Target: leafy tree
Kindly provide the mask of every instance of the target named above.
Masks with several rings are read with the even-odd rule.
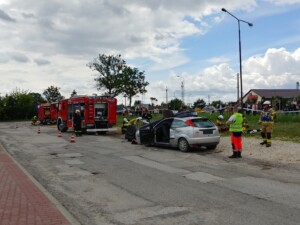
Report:
[[[140,106],[141,104],[141,100],[135,100],[134,105],[135,106]]]
[[[39,93],[35,93],[32,92],[28,94],[31,95],[32,99],[32,101],[34,108],[32,109],[32,113],[36,115],[37,113],[37,106],[41,103],[47,102],[46,101],[46,99],[42,97],[43,96]]]
[[[161,108],[164,109],[170,109],[168,105],[169,104],[167,104],[163,102],[161,102]]]
[[[28,93],[27,91],[22,91],[18,89],[16,89],[11,93],[6,95],[5,97],[1,98],[0,105],[0,120],[9,120],[24,119],[28,119],[32,118],[36,111],[36,106],[34,96],[32,93]]]
[[[152,104],[153,107],[154,105],[154,104],[158,101],[157,98],[153,97],[150,97],[150,100]]]
[[[213,106],[217,108],[221,105],[225,105],[224,104],[221,100],[216,100],[218,101],[214,101],[210,104]]]
[[[182,100],[181,100],[177,98],[174,99],[173,99],[168,103],[169,107],[168,108],[172,110],[178,110],[182,107],[183,103]]]
[[[121,56],[122,55],[118,55],[114,56],[114,55],[107,56],[103,54],[99,54],[98,58],[95,58],[93,62],[90,62],[90,63],[86,65],[93,70],[97,71],[99,73],[95,79],[96,83],[97,90],[105,90],[107,94],[113,97],[117,96],[119,94],[123,92],[120,88],[121,82],[120,75],[121,75],[125,65],[126,64],[124,60],[120,58]]]
[[[62,96],[59,90],[60,90],[60,88],[53,86],[48,87],[46,90],[44,90],[43,94],[45,97],[48,103],[49,102],[56,102],[61,100],[64,99],[64,96]]]
[[[193,105],[194,105],[194,109],[196,107],[198,107],[202,108],[206,106],[206,102],[202,99],[199,99],[195,101]]]
[[[120,81],[121,81],[120,85],[120,89],[122,93],[126,94],[129,99],[129,106],[131,106],[132,98],[134,96],[140,93],[141,94],[146,93],[146,87],[149,83],[145,81],[145,76],[144,72],[140,72],[137,68],[133,68],[126,66],[124,66],[121,77]]]
[[[72,92],[70,97],[78,96],[77,95],[77,91],[76,93],[75,88]]]

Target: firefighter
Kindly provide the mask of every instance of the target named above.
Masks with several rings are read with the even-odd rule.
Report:
[[[242,114],[238,112],[238,108],[236,107],[233,108],[233,113],[226,123],[229,127],[230,134],[233,153],[229,158],[242,158],[241,154],[242,150],[242,133],[243,127],[242,129],[243,118]]]
[[[216,124],[218,126],[219,132],[221,132],[228,131],[228,127],[223,121],[224,118],[223,115],[220,115],[217,117]]]
[[[263,104],[263,109],[260,115],[259,122],[260,125],[261,123],[261,136],[263,140],[260,144],[262,145],[266,145],[266,147],[270,147],[271,145],[271,139],[273,128],[275,116],[275,113],[271,106],[271,105],[270,101],[265,101]]]
[[[245,114],[243,114],[243,121],[242,125],[243,129],[243,133],[247,133],[247,131],[249,128],[248,122],[246,118]]]
[[[36,115],[32,118],[32,123],[31,124],[35,126],[36,124],[37,126],[37,123],[38,119]]]
[[[151,118],[152,120],[152,115],[150,113],[147,109],[145,109],[142,114],[142,118],[146,120],[148,122],[150,122]]]
[[[82,120],[80,113],[80,110],[77,109],[75,112],[73,119],[73,128],[76,136],[82,136],[82,130],[81,126]]]

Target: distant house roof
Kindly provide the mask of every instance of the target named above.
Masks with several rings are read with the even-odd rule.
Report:
[[[266,97],[264,98],[269,99],[276,96],[279,96],[283,98],[291,98],[295,97],[300,96],[300,90],[294,89],[251,89],[245,96],[249,94],[250,92],[254,92],[261,97]]]

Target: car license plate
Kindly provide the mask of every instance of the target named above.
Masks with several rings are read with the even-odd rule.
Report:
[[[203,134],[213,134],[213,130],[211,129],[207,130],[203,130]]]

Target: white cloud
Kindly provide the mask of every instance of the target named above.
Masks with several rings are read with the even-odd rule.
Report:
[[[251,57],[243,62],[243,92],[244,94],[251,89],[264,88],[292,88],[296,87],[296,82],[300,80],[300,47],[293,52],[289,52],[283,48],[276,49],[272,48],[267,50],[263,56],[259,56]],[[216,100],[221,100],[225,102],[237,100],[237,72],[226,63],[222,63],[214,66],[208,67],[196,74],[180,74],[180,76],[184,78],[184,83],[185,101],[191,103],[202,97],[208,103],[208,95],[211,101]],[[159,101],[165,101],[165,90],[167,85],[169,92],[169,100],[175,97],[181,99],[181,93],[180,80],[175,72],[171,72],[167,82],[159,81],[151,85],[150,91],[147,95],[146,99],[151,96],[158,96]]]
[[[144,99],[157,96],[160,101],[164,101],[167,85],[170,98],[175,96],[180,98],[181,94],[179,75],[184,78],[186,99],[202,98],[229,101],[236,98],[236,72],[229,64],[229,60],[223,57],[224,53],[207,60],[215,65],[194,73],[181,68],[193,60],[182,46],[182,40],[186,38],[203,35],[222,20],[224,16],[219,14],[222,7],[231,11],[238,10],[249,11],[254,9],[257,5],[256,0],[236,0],[228,1],[218,0],[206,1],[192,0],[182,1],[160,0],[143,1],[139,0],[91,0],[83,1],[73,0],[67,1],[51,0],[47,1],[31,0],[14,0],[6,1],[0,0],[0,24],[1,28],[0,39],[1,50],[0,54],[2,93],[10,93],[16,86],[40,93],[51,85],[60,87],[63,95],[68,96],[74,89],[80,94],[91,94],[96,91],[93,80],[92,71],[85,65],[100,53],[109,54],[120,54],[127,60],[134,64],[139,60],[143,60],[146,69],[147,81],[155,73],[165,74],[152,82]],[[300,49],[293,52],[281,49],[269,49],[263,56],[251,57],[243,62],[243,70],[244,90],[251,88],[282,87],[289,86],[296,81],[299,68]],[[286,3],[296,3],[296,1],[287,0]],[[276,4],[284,1],[271,1]],[[289,41],[297,42],[296,37]],[[180,67],[180,72],[173,72]],[[280,76],[286,78],[281,81]]]

